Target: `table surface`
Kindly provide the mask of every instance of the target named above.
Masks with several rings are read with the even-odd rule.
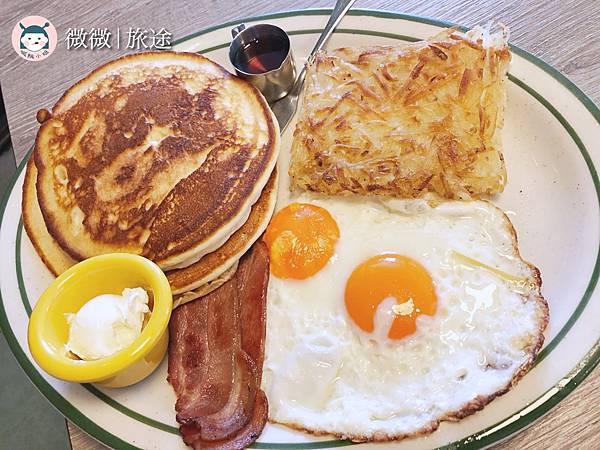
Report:
[[[564,73],[598,104],[600,100],[600,40],[599,36],[600,8],[596,0],[478,0],[439,0],[435,1],[413,0],[396,1],[384,0],[358,0],[355,7],[383,9],[437,18],[469,26],[495,19],[507,24],[511,30],[511,42],[543,59]],[[16,21],[25,16],[36,14],[49,18],[57,28],[61,40],[67,27],[102,27],[127,29],[131,27],[152,28],[163,27],[172,33],[175,39],[211,25],[248,16],[293,9],[332,6],[333,1],[292,0],[253,0],[244,8],[239,0],[187,0],[168,2],[106,0],[102,2],[83,0],[60,1],[4,0],[0,6],[0,31],[2,36],[9,36]],[[18,57],[6,42],[0,49],[0,76],[17,163],[21,160],[32,144],[37,128],[35,113],[38,109],[51,106],[70,85],[100,64],[126,52],[127,50],[67,51],[64,43],[60,43],[52,57],[35,65],[35,73],[31,73],[30,64]],[[600,448],[600,366],[571,395],[535,424],[494,449],[523,448]],[[73,449],[82,450],[106,448],[69,423],[69,428]]]

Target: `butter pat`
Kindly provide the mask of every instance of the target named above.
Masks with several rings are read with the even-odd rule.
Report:
[[[97,360],[113,355],[131,344],[141,333],[145,314],[150,312],[148,305],[149,298],[145,289],[139,288],[125,288],[121,295],[109,294],[100,295],[90,300],[75,314],[67,314],[67,320],[70,326],[69,337],[66,347],[71,352],[84,360]]]

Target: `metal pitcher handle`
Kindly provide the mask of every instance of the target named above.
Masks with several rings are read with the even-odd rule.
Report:
[[[239,33],[243,31],[246,27],[244,23],[241,24],[231,29],[231,32],[232,38],[235,38]]]

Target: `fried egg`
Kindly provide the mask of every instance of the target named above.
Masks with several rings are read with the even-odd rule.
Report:
[[[269,399],[269,416],[272,421],[316,433],[325,433],[359,441],[396,439],[435,431],[440,421],[461,418],[476,411],[497,396],[503,393],[531,366],[543,342],[543,331],[547,322],[547,306],[539,291],[541,282],[537,269],[520,259],[513,227],[502,211],[486,201],[448,202],[433,207],[423,200],[375,200],[325,197],[304,193],[281,208],[271,221],[264,238],[271,252],[271,274],[268,292],[266,347],[262,387]]]

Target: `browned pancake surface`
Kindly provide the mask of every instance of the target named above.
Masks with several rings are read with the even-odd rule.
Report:
[[[251,86],[200,55],[159,52],[126,57],[101,67],[69,90],[57,104],[39,131],[34,152],[38,172],[37,183],[39,204],[49,231],[62,248],[74,258],[79,259],[110,251],[127,251],[145,255],[158,262],[185,252],[193,252],[220,243],[212,240],[217,235],[222,242],[243,223],[274,165],[278,138],[271,114],[262,96]]]
[[[235,263],[239,258],[252,244],[265,229],[274,207],[276,190],[277,174],[275,170],[264,189],[259,199],[252,207],[248,220],[217,250],[205,256],[197,262],[183,269],[178,269],[167,272],[167,277],[175,294],[181,293],[215,278],[214,273],[218,271],[223,271]]]
[[[184,269],[178,269],[166,272],[169,281],[174,294],[184,294],[176,297],[175,306],[185,303],[200,296],[206,295],[231,278],[235,271],[237,261],[248,249],[260,235],[266,226],[273,210],[276,195],[277,175],[276,169],[272,174],[259,199],[252,207],[250,216],[244,225],[231,236],[226,243],[217,250],[207,255],[197,262]],[[37,173],[34,159],[28,161],[23,188],[22,207],[25,230],[38,254],[50,271],[57,276],[78,262],[65,253],[48,233],[37,200],[35,184]]]

